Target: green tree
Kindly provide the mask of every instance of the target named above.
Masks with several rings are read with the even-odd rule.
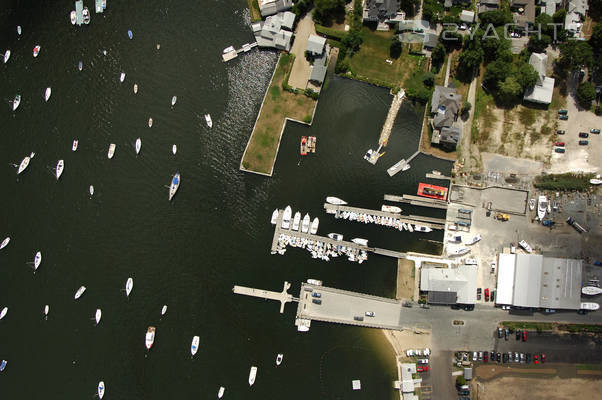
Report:
[[[528,63],[522,63],[517,69],[513,75],[518,83],[522,86],[523,91],[534,86],[537,82],[538,77],[538,73],[537,73],[532,65]]]
[[[401,0],[400,8],[406,13],[406,16],[414,16],[416,15],[416,11],[419,7],[421,2],[420,0]]]
[[[587,82],[582,82],[579,86],[577,90],[577,99],[583,108],[588,109],[591,107],[591,102],[595,99],[596,95],[595,87],[591,83]]]
[[[350,30],[343,38],[340,43],[349,50],[351,54],[358,51],[362,42],[362,39],[360,31],[354,30]]]
[[[589,43],[592,48],[592,49],[596,49],[597,54],[602,52],[602,24],[598,23],[593,29],[592,34],[589,40]]]
[[[431,72],[426,72],[423,76],[422,80],[424,85],[428,87],[432,87],[434,84],[435,79],[435,75]]]
[[[329,25],[332,23],[332,19],[338,14],[344,14],[345,6],[345,0],[314,0],[313,17],[314,21],[323,25]]]
[[[505,24],[510,23],[513,21],[512,13],[508,10],[496,10],[492,11],[489,11],[479,14],[479,18],[481,22],[481,25],[485,26],[489,24],[493,24],[495,26],[501,26]]]
[[[396,59],[401,55],[402,51],[402,44],[397,35],[395,35],[392,40],[390,47],[390,57]]]
[[[568,42],[560,46],[560,56],[557,62],[561,69],[565,71],[573,71],[578,69],[582,66],[589,68],[591,68],[593,61],[593,50],[589,43],[585,41],[568,41]]]
[[[512,76],[508,76],[499,86],[499,94],[504,101],[510,102],[514,101],[521,95],[523,91],[522,87],[518,81]]]
[[[439,37],[439,42],[443,44],[447,52],[449,52],[455,49],[459,49],[462,45],[462,35],[457,32],[447,30],[443,30]]]
[[[537,27],[538,24],[541,28],[541,32],[549,36],[552,36],[554,31],[553,21],[553,18],[549,15],[545,13],[542,13],[535,18],[535,23]]]
[[[458,70],[458,77],[467,82],[471,80],[476,70],[480,65],[483,58],[483,51],[481,47],[465,49],[460,55],[459,59]]]
[[[496,90],[499,88],[499,84],[505,80],[509,76],[511,72],[512,64],[501,60],[495,60],[487,65],[484,76],[483,80],[486,87],[491,90]]]
[[[445,48],[441,42],[439,42],[433,50],[431,54],[431,58],[433,65],[437,67],[438,69],[443,64],[446,56],[446,52]]]
[[[554,13],[552,17],[554,23],[559,23],[564,24],[566,16],[567,13],[565,9],[560,9]]]
[[[530,37],[528,43],[527,47],[530,52],[539,53],[543,53],[547,47],[551,42],[551,37],[543,33],[539,38],[537,34]]]
[[[435,23],[439,22],[439,16],[443,9],[440,3],[435,0],[424,0],[422,7],[423,12],[422,14],[422,18],[432,23]]]

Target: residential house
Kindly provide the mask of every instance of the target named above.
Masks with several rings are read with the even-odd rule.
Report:
[[[513,12],[513,22],[517,25],[517,29],[521,29],[527,30],[528,25],[535,23],[535,0],[512,0],[510,8]]]
[[[415,20],[406,20],[398,22],[398,31],[402,32],[406,31],[419,32],[423,32],[429,29],[429,25],[427,21]]]
[[[548,14],[549,16],[553,16],[553,15],[562,4],[562,0],[541,0],[540,2],[541,12],[544,13]]]
[[[567,6],[567,13],[565,19],[565,28],[568,32],[574,36],[579,34],[581,30],[582,24],[589,7],[588,6],[587,0],[570,0]]]
[[[310,74],[309,81],[320,86],[324,81],[327,70],[327,64],[329,49],[329,47],[326,43],[326,39],[323,37],[311,34],[308,39],[306,49],[306,53],[312,57],[313,63]]]
[[[255,39],[259,47],[275,48],[281,50],[290,51],[293,35],[292,31],[296,14],[286,11],[267,17],[266,20],[252,24],[252,28]]]
[[[431,102],[431,125],[433,129],[433,133],[431,143],[440,145],[442,147],[449,150],[454,150],[459,142],[462,133],[461,127],[457,122],[457,118],[461,108],[462,102],[462,96],[456,93],[456,89],[451,87],[435,86],[435,88]]]
[[[478,14],[485,12],[498,10],[500,4],[500,0],[481,0],[478,7]]]
[[[400,4],[401,0],[364,0],[363,21],[366,22],[377,22],[377,30],[389,30],[389,23],[399,22],[400,18],[398,11],[400,8]],[[402,14],[401,21],[406,14]]]
[[[433,49],[439,42],[439,37],[437,34],[431,33],[426,33],[424,38],[423,47],[429,49]]]
[[[538,75],[537,81],[534,87],[526,90],[524,96],[523,100],[541,104],[550,104],[552,100],[555,79],[546,76],[547,66],[547,55],[544,53],[532,53],[530,57],[529,62],[534,68]]]
[[[475,14],[473,11],[463,10],[462,11],[460,15],[460,20],[465,24],[469,25],[475,22]]]
[[[319,36],[311,34],[310,33],[307,43],[306,51],[312,56],[319,56],[324,52],[324,48],[326,44],[326,38]]]
[[[471,4],[471,0],[444,0],[444,8],[446,9],[450,9],[453,5],[462,6],[468,6]]]
[[[455,150],[459,142],[461,134],[461,130],[459,126],[452,126],[450,127],[444,127],[440,130],[439,145],[443,148],[451,151]]]
[[[293,5],[293,0],[258,0],[258,3],[261,15],[263,17],[269,16],[284,11],[291,9]]]

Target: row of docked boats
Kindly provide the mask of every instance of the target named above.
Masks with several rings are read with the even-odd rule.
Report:
[[[374,215],[366,213],[360,213],[349,211],[336,212],[329,212],[335,214],[335,218],[341,218],[346,220],[359,222],[367,224],[372,223],[379,225],[391,227],[400,231],[406,230],[410,232],[422,232],[426,233],[432,231],[432,228],[418,224],[407,223],[398,218],[386,216]],[[383,211],[391,209],[387,207],[393,207],[395,206],[383,206]],[[397,212],[397,210],[387,211],[385,212]],[[402,210],[397,207],[394,207],[400,211]]]
[[[357,246],[351,246],[342,241],[343,235],[336,233],[327,234],[330,240],[316,239],[309,239],[305,237],[298,237],[293,233],[289,234],[281,233],[278,238],[276,249],[271,253],[283,255],[286,251],[287,246],[295,247],[304,249],[311,253],[312,258],[330,262],[330,258],[343,257],[347,257],[349,261],[361,263],[367,259],[367,239],[357,238],[352,240]],[[360,246],[366,247],[366,249],[361,248]]]
[[[291,229],[298,232],[300,228],[302,233],[316,234],[319,226],[319,220],[317,217],[312,220],[307,212],[301,220],[301,212],[297,211],[295,214],[291,225],[291,218],[292,210],[290,206],[287,206],[284,210],[282,216],[281,228],[286,229]],[[278,218],[280,214],[280,209],[275,209],[272,214],[271,221],[273,225],[277,224]]]

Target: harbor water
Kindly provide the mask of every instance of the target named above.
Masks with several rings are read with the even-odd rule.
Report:
[[[278,314],[279,304],[232,294],[234,284],[280,291],[284,280],[294,283],[290,293],[297,295],[302,279],[315,278],[332,287],[394,297],[396,260],[373,255],[360,265],[341,259],[326,262],[312,259],[305,250],[291,249],[283,256],[269,254],[274,227],[269,222],[273,209],[287,206],[321,219],[318,234],[338,232],[347,238],[362,237],[381,248],[403,251],[437,251],[442,232],[420,233],[399,232],[386,227],[336,220],[322,209],[326,195],[337,196],[358,207],[380,209],[383,194],[416,194],[418,182],[434,168],[448,175],[451,163],[420,155],[412,163],[412,168],[391,178],[385,170],[417,149],[424,107],[403,102],[385,154],[374,167],[362,158],[367,149],[375,147],[392,98],[388,90],[336,77],[329,79],[321,95],[313,126],[287,124],[272,179],[240,172],[238,166],[278,56],[275,52],[253,50],[228,63],[221,62],[222,49],[253,41],[245,1],[109,1],[103,14],[95,14],[93,1],[84,2],[91,9],[91,23],[77,28],[68,21],[73,1],[42,2],[10,1],[0,13],[0,50],[11,49],[11,59],[0,65],[0,114],[2,142],[0,149],[0,240],[10,235],[10,244],[0,251],[0,307],[10,308],[0,325],[0,358],[9,362],[0,376],[1,399],[72,399],[95,395],[98,381],[106,382],[105,399],[215,398],[220,385],[227,388],[224,398],[265,399],[347,398],[394,399],[396,372],[392,351],[379,330],[314,323],[308,333],[297,333],[294,323],[295,304],[287,304],[284,314]],[[300,135],[316,135],[317,152],[302,159],[299,155]],[[181,173],[180,189],[170,204],[167,187],[174,173]],[[407,213],[441,217],[444,212],[399,205]],[[143,344],[146,331],[150,325],[157,327],[154,347],[148,352]],[[19,176],[15,167],[31,152],[36,152],[27,169]],[[250,389],[247,380],[251,365],[258,366],[257,380]],[[191,359],[190,345],[194,335],[200,336],[199,352]],[[35,276],[31,264],[37,250],[44,256]],[[54,175],[59,158],[66,166],[59,182]],[[135,281],[128,299],[123,289],[129,276]],[[15,113],[10,104],[16,93],[23,97]],[[361,379],[362,391],[352,393],[351,380]],[[88,288],[79,301],[72,298],[82,284]],[[102,320],[97,327],[93,319],[96,308],[102,309]],[[116,143],[115,157],[107,159],[109,143]],[[203,114],[211,113],[214,128],[207,128]],[[133,149],[137,137],[143,141],[139,156]],[[284,353],[283,365],[275,366],[276,353]],[[52,97],[44,103],[45,87],[52,87]],[[34,59],[31,49],[39,43],[40,55]],[[42,317],[45,303],[51,307],[47,320]],[[71,152],[72,140],[79,139],[79,150]],[[162,305],[168,304],[167,314],[161,317]],[[17,36],[16,25],[22,25],[22,36]],[[94,184],[94,196],[87,191]]]

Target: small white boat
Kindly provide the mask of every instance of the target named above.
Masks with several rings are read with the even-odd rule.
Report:
[[[581,302],[580,305],[580,310],[595,311],[600,309],[600,305],[598,303],[592,302]]]
[[[326,202],[330,204],[337,205],[345,205],[348,203],[341,199],[333,196],[329,196],[326,198]]]
[[[176,96],[173,96],[171,100],[171,105],[174,106],[176,104],[177,98]]]
[[[381,206],[381,211],[385,212],[394,213],[401,213],[402,211],[402,209],[396,206],[384,205]]]
[[[322,286],[323,282],[321,280],[313,279],[307,279],[307,283],[313,285],[318,286]]]
[[[210,114],[206,114],[204,115],[206,122],[207,126],[210,128],[212,128],[212,120]]]
[[[44,100],[47,102],[49,99],[51,95],[51,87],[47,87],[44,94]]]
[[[292,230],[298,231],[299,230],[299,226],[301,219],[301,214],[299,211],[295,213],[292,225]]]
[[[45,305],[44,310],[44,314],[45,318],[48,316],[49,312],[49,305]]]
[[[72,151],[75,152],[77,150],[78,146],[78,141],[77,139],[73,141],[72,147]]]
[[[0,246],[0,250],[4,248],[8,245],[10,241],[10,237],[6,237],[1,243]]]
[[[58,160],[58,162],[56,168],[56,178],[58,181],[63,172],[64,166],[64,160]]]
[[[130,40],[133,39],[133,34],[131,30],[130,31],[129,29],[127,33]]]
[[[343,235],[336,233],[329,233],[328,236],[330,238],[337,241],[342,241],[343,239]]]
[[[407,225],[409,232],[414,232],[414,229],[412,224],[408,223]]]
[[[4,307],[0,313],[0,320],[4,318],[7,314],[8,310],[8,307]]]
[[[125,291],[126,291],[126,295],[128,298],[132,290],[133,286],[133,278],[129,277],[126,282]]]
[[[85,286],[81,286],[76,292],[74,296],[75,301],[76,300],[80,298],[86,290],[86,288]]]
[[[139,153],[141,149],[141,145],[142,143],[140,138],[137,138],[135,144],[135,148],[136,154],[140,154]]]
[[[30,156],[26,156],[22,161],[19,166],[17,174],[21,174],[28,166],[31,159],[31,157]]]
[[[519,245],[528,253],[532,253],[533,249],[531,247],[525,240],[521,240],[520,242],[519,240]]]
[[[225,388],[224,387],[220,387],[219,391],[218,392],[218,399],[221,399],[223,397],[225,390]]]
[[[584,286],[586,287],[582,287],[582,294],[591,296],[596,295],[602,294],[602,288],[594,286]]]
[[[200,340],[199,336],[194,336],[192,340],[191,346],[190,350],[193,357],[196,353],[197,353],[199,344],[199,340]]]
[[[287,206],[284,211],[283,215],[282,224],[282,228],[285,229],[289,229],[290,227],[290,221],[292,213],[292,210],[290,206]]]
[[[111,143],[109,147],[108,153],[107,155],[109,159],[112,159],[114,155],[116,147],[116,145],[112,143]]]
[[[172,177],[169,193],[169,200],[171,201],[178,189],[180,184],[180,175],[181,174],[177,173]]]
[[[134,84],[133,90],[134,94],[137,94],[138,90],[138,85],[136,84]]]
[[[5,369],[7,365],[7,361],[5,360],[1,360],[0,365],[0,372],[4,371],[4,369]]]
[[[151,118],[149,118],[148,123],[149,128],[152,127],[153,123],[153,119]]]
[[[83,64],[81,60],[78,62],[78,70],[81,71],[82,71],[83,67]]]
[[[308,233],[310,224],[310,218],[309,214],[306,213],[302,221],[301,229],[302,233]]]
[[[152,326],[149,326],[145,337],[145,344],[146,348],[150,350],[154,343],[155,337],[156,328]]]
[[[6,64],[9,59],[11,54],[11,51],[10,50],[6,50],[3,58],[3,59],[4,64],[5,62]]]
[[[105,391],[105,385],[103,381],[100,381],[98,385],[97,392],[98,390],[98,395],[99,399],[102,399],[104,395]]]
[[[466,245],[472,245],[480,241],[482,238],[480,234],[478,234],[466,242]]]
[[[165,315],[165,314],[167,310],[167,305],[165,305],[162,307],[161,314],[162,316]]]
[[[432,228],[426,226],[415,224],[414,227],[414,231],[417,232],[431,232],[432,230]]]
[[[474,258],[466,258],[464,262],[465,265],[478,265],[478,260]]]
[[[529,208],[532,212],[535,208],[536,204],[536,200],[533,198],[532,197],[529,201]]]
[[[281,364],[283,360],[283,354],[281,353],[280,352],[277,356],[276,360],[276,364],[277,366],[281,365]]]
[[[74,10],[73,9],[70,13],[70,21],[72,25],[75,25],[76,23],[76,11]]]
[[[233,46],[230,46],[228,47],[223,50],[223,54],[225,54],[229,53],[236,50],[235,49]]]
[[[172,152],[175,156],[177,152],[177,148],[176,144],[173,144],[172,147]]]
[[[258,367],[252,366],[250,370],[248,382],[251,387],[255,382],[257,372],[257,368]]]
[[[84,6],[82,11],[83,23],[85,24],[89,24],[90,22],[90,16],[89,9],[85,6]]]
[[[272,214],[271,219],[270,221],[272,225],[274,225],[276,224],[279,213],[279,210],[277,209],[275,209]]]
[[[602,180],[600,179],[593,178],[589,180],[590,184],[594,185],[598,185],[602,184]]]
[[[123,72],[121,72],[119,80],[121,81],[119,82],[124,82],[126,74]]]
[[[102,312],[101,309],[97,309],[95,315],[96,326],[97,325],[98,325],[100,321],[102,316]]]
[[[12,108],[14,112],[19,106],[21,101],[21,96],[18,94],[16,94],[14,99],[12,103]]]
[[[363,246],[368,246],[368,241],[367,239],[359,238],[354,238],[353,237],[352,242]]]
[[[17,32],[19,36],[21,35],[22,31],[22,29],[20,25],[18,25],[17,28]]]
[[[37,57],[40,51],[41,47],[40,45],[36,45],[33,50],[33,57]]]
[[[35,254],[34,261],[34,272],[38,269],[41,263],[42,259],[42,255],[40,251],[39,251]]]
[[[312,234],[316,234],[319,226],[319,220],[316,216],[312,222],[310,229],[310,233]]]
[[[95,186],[91,185],[89,187],[89,192],[91,196],[94,195],[94,187]]]
[[[538,217],[541,222],[544,218],[547,210],[547,200],[546,196],[539,196],[538,201],[538,212],[537,210]]]
[[[471,250],[468,248],[464,247],[462,248],[458,248],[454,250],[448,252],[449,255],[463,255],[469,253]]]

